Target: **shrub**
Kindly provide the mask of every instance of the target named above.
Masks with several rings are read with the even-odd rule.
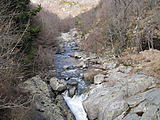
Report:
[[[28,107],[30,98],[31,97],[28,93],[24,92],[18,88],[18,84],[19,84],[24,81],[25,76],[33,72],[27,72],[30,71],[33,65],[32,62],[35,53],[33,45],[33,43],[38,34],[40,30],[38,27],[33,27],[32,24],[31,17],[41,10],[41,8],[39,5],[37,8],[30,10],[29,7],[29,0],[1,0],[0,10],[0,65],[0,78],[1,76],[0,82],[0,119],[13,119],[11,115],[12,111],[19,108]],[[1,111],[5,111],[6,112],[4,115]],[[6,113],[7,114],[8,118],[4,117]]]
[[[135,0],[127,0],[129,1],[121,0],[116,0],[112,2],[112,5],[110,13],[108,16],[109,19],[106,31],[106,43],[112,46],[113,51],[117,54],[121,54],[126,48],[131,47],[137,47],[137,50],[143,50],[152,48],[159,49],[160,49],[160,43],[158,42],[160,39],[157,34],[157,30],[155,29],[160,29],[159,26],[159,22],[157,21],[160,17],[158,8],[160,3],[159,0],[143,0],[139,1]]]

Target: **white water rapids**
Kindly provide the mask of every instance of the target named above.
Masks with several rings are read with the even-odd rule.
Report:
[[[87,97],[87,95],[85,94],[80,95],[78,96],[79,95],[74,95],[72,98],[68,96],[68,91],[66,91],[63,95],[65,101],[70,109],[74,115],[76,119],[77,120],[88,120],[87,115],[83,107],[82,101],[83,102]]]

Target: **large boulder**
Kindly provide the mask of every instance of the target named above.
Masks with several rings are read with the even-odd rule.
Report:
[[[129,96],[133,95],[139,92],[141,92],[145,90],[151,86],[155,83],[155,79],[152,77],[147,76],[143,74],[130,74],[112,70],[112,73],[110,70],[110,73],[106,76],[106,78],[107,76],[106,81],[114,83],[113,87],[114,86],[120,85],[125,91],[128,97]]]
[[[67,83],[63,80],[59,80],[58,78],[54,77],[50,79],[50,85],[53,90],[56,91],[60,92],[65,90],[67,87]]]
[[[128,119],[138,120],[142,111],[138,111],[141,112],[136,114],[132,113],[128,113],[128,109],[129,109],[138,105],[144,101],[150,101],[150,104],[160,105],[160,101],[158,95],[160,93],[158,89],[149,92],[149,91],[143,94],[144,91],[155,83],[155,79],[153,77],[149,77],[143,74],[130,74],[131,67],[122,67],[120,68],[115,68],[109,71],[107,76],[98,75],[95,80],[103,80],[105,76],[106,77],[104,83],[97,85],[94,86],[96,87],[92,87],[88,94],[89,94],[88,97],[83,103],[85,109],[88,114],[89,119],[92,120],[96,119],[99,120],[122,120],[123,118],[127,120]],[[158,108],[157,107],[155,111],[150,105],[150,107],[145,109],[151,109],[148,111],[154,114],[152,115],[148,113],[148,112],[143,115],[142,119],[151,120],[156,117],[159,112],[157,112]],[[131,98],[125,99],[130,96]],[[138,119],[133,119],[136,118]]]
[[[75,95],[77,88],[75,87],[73,87],[68,90],[69,97],[73,97]]]
[[[126,78],[126,87],[127,93],[129,96],[134,95],[139,92],[142,92],[148,88],[152,85],[155,83],[153,82],[155,82],[153,77],[149,77],[145,75],[133,74],[135,75],[132,75]]]
[[[92,120],[96,119],[101,120],[113,120],[113,118],[115,118],[128,108],[127,103],[122,99],[124,96],[124,92],[119,89],[121,88],[117,87],[111,88],[103,87],[102,85],[98,85],[98,86],[90,91],[89,96],[83,103],[85,109],[88,114],[89,119]]]

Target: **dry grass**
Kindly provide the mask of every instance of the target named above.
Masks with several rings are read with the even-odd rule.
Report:
[[[130,65],[134,67],[134,71],[136,72],[140,70],[141,71],[145,71],[146,73],[146,74],[156,77],[160,79],[160,51],[151,49],[152,50],[146,50],[139,53],[130,54],[132,53],[125,54],[125,56],[121,58],[120,57],[120,61],[123,61],[120,63],[123,63],[125,65]],[[160,82],[159,80],[158,82]]]
[[[103,36],[104,36],[102,32],[102,30],[98,29],[96,29],[96,30],[90,33],[89,34],[89,35],[86,39],[82,40],[82,43],[81,48],[89,52],[100,53],[102,53],[105,49],[105,42]]]

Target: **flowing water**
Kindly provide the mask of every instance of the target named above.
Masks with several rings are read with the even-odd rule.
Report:
[[[68,92],[67,90],[63,95],[64,99],[66,102],[68,106],[74,115],[76,119],[77,120],[88,120],[87,117],[87,115],[83,107],[82,102],[82,101],[86,99],[87,95],[83,94],[82,94],[85,89],[86,88],[87,88],[88,83],[83,80],[83,69],[75,66],[81,62],[81,60],[76,58],[72,56],[75,52],[79,52],[77,43],[74,41],[66,41],[68,42],[64,42],[63,49],[64,52],[57,54],[54,55],[55,66],[56,74],[59,79],[63,79],[66,80],[67,83],[76,82],[77,82],[77,90],[76,94],[72,97],[69,97]],[[68,85],[67,88],[69,89],[74,86],[71,85]]]
[[[81,62],[80,60],[73,57],[72,56],[74,53],[79,51],[80,52],[78,49],[76,42],[72,41],[70,43],[70,41],[68,42],[64,42],[64,52],[59,54],[55,54],[54,56],[55,66],[56,74],[59,79],[63,79],[66,80],[67,83],[76,82],[78,83],[77,90],[77,94],[80,95],[87,86],[87,84],[83,79],[83,70],[80,68],[79,68],[75,66]],[[67,66],[67,69],[63,67]],[[68,87],[70,87],[69,85]]]

